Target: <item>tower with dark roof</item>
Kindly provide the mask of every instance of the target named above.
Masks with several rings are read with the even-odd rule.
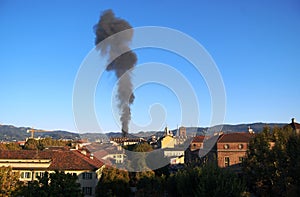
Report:
[[[300,133],[300,124],[296,122],[295,118],[292,118],[291,121],[292,122],[288,125],[291,126],[294,132],[299,135]]]

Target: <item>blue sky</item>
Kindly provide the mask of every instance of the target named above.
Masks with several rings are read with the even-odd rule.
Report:
[[[50,1],[26,0],[0,0],[0,7],[0,75],[0,123],[21,126],[33,126],[34,128],[76,130],[72,110],[72,97],[74,81],[82,61],[94,46],[94,38],[93,27],[97,22],[102,11],[112,9],[116,15],[128,21],[133,27],[148,26],[163,26],[179,30],[196,39],[212,56],[218,67],[223,79],[227,98],[225,123],[234,124],[248,122],[289,122],[292,117],[300,119],[300,79],[300,2],[295,0],[275,1],[203,1],[199,0],[175,1],[168,0],[160,1],[122,1],[112,0],[108,1],[94,0]],[[177,97],[168,88],[155,84],[149,84],[135,90],[136,99],[132,109],[132,120],[139,125],[150,123],[149,106],[156,103],[163,105],[167,115],[163,124],[173,128],[180,124],[180,108]],[[148,62],[160,62],[171,65],[185,75],[196,89],[201,113],[201,126],[209,125],[211,114],[210,95],[204,80],[196,74],[186,61],[167,51],[146,49],[136,51],[139,59],[137,65]],[[116,80],[113,73],[106,73],[98,84],[95,106],[98,118],[103,130],[108,131],[120,130],[111,112],[111,92]],[[184,126],[197,126],[192,122],[184,122]]]

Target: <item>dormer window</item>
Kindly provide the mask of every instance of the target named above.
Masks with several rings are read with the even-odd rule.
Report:
[[[243,144],[239,144],[238,147],[239,149],[243,149]]]
[[[224,149],[228,149],[229,147],[228,143],[227,145],[226,143],[224,146]]]

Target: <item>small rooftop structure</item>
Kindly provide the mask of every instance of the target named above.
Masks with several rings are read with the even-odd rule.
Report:
[[[300,124],[296,122],[296,120],[297,119],[293,118],[291,119],[291,123],[288,125],[291,126],[293,130],[296,134],[300,134]]]

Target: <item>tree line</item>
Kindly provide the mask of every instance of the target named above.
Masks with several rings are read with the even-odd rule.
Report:
[[[272,129],[265,127],[262,132],[258,134],[250,141],[246,159],[243,164],[243,173],[246,178],[248,187],[250,191],[258,196],[297,196],[300,192],[300,138],[291,127],[287,126],[282,128],[275,127]]]
[[[67,174],[62,171],[55,171],[55,173],[51,173],[45,172],[43,176],[39,177],[38,176],[38,180],[31,181],[24,183],[26,182],[19,181],[19,173],[13,172],[11,167],[0,167],[0,197],[9,197],[13,196],[17,197],[21,196],[26,197],[80,197],[84,196],[81,190],[80,185],[77,181],[78,177],[75,175],[67,173]]]
[[[0,143],[0,150],[23,150],[21,149],[28,150],[42,150],[46,148],[46,147],[55,146],[67,146],[71,147],[72,146],[72,142],[70,141],[60,140],[56,140],[49,137],[45,138],[39,139],[38,140],[34,139],[28,139],[25,143],[23,147],[18,144],[19,143],[14,142],[4,143]]]

